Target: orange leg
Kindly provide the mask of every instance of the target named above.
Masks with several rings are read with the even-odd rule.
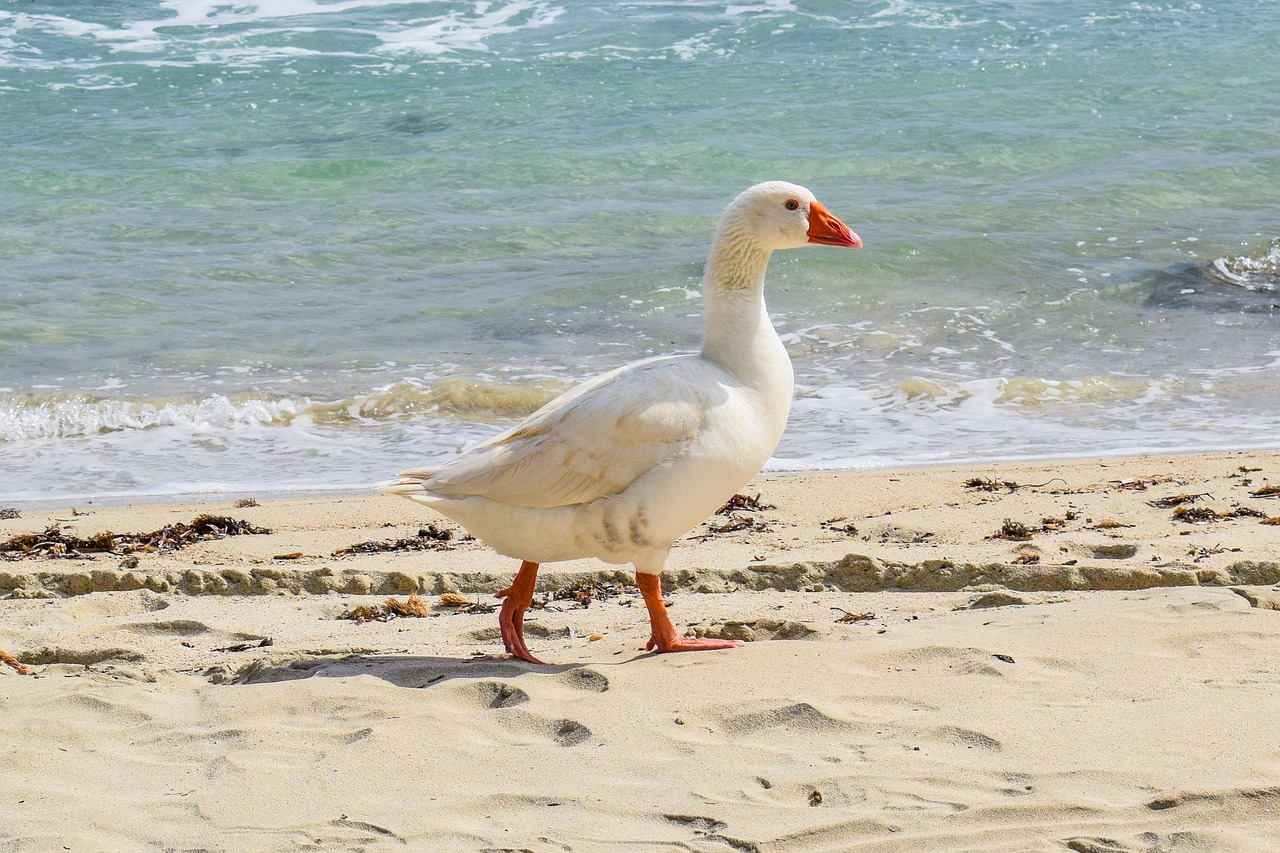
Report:
[[[528,561],[523,561],[512,586],[497,593],[495,597],[504,600],[499,615],[500,630],[506,650],[518,658],[537,664],[545,663],[533,656],[527,648],[523,635],[523,617],[532,601],[539,564]]]
[[[655,574],[637,572],[637,583],[643,595],[650,617],[652,629],[651,637],[646,646],[646,650],[660,653],[735,648],[743,645],[742,641],[701,638],[683,638],[679,636],[667,613],[662,594],[660,577]]]

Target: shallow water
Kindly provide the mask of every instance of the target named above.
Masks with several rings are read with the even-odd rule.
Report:
[[[798,399],[772,468],[850,467],[920,461],[1280,444],[1280,318],[1268,290],[1194,283],[1219,257],[1263,257],[1280,224],[1280,65],[1269,63],[1280,29],[1270,3],[1030,4],[941,2],[563,5],[555,3],[169,2],[31,4],[0,13],[0,206],[0,499],[357,487],[442,456],[497,429],[573,382],[637,357],[698,346],[700,269],[718,212],[745,185],[776,177],[805,184],[865,239],[861,252],[813,248],[774,256],[768,301],[797,367]]]

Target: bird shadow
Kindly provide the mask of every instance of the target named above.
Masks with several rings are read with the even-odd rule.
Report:
[[[557,676],[571,685],[590,691],[601,692],[608,689],[608,678],[598,671],[599,663],[544,664],[540,665],[516,659],[477,656],[468,658],[358,653],[340,656],[303,654],[284,662],[260,661],[242,667],[230,683],[261,685],[311,678],[351,678],[367,674],[405,689],[422,689],[442,685],[454,679],[488,680],[513,678],[528,673]],[[627,662],[618,660],[605,665],[614,665]],[[634,659],[650,656],[641,652]]]

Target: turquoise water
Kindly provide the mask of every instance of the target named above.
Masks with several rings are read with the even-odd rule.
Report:
[[[865,239],[861,252],[814,248],[774,256],[767,297],[796,366],[799,394],[773,469],[843,468],[925,461],[1280,445],[1280,295],[1264,275],[1252,289],[1203,272],[1225,256],[1261,256],[1280,230],[1280,22],[1269,0],[1124,4],[888,2],[632,3],[172,0],[168,2],[24,3],[0,18],[0,500],[358,487],[455,452],[584,377],[643,355],[696,348],[700,333],[699,273],[718,212],[742,187],[774,177],[804,184]]]

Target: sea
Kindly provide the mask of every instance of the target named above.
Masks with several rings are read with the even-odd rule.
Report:
[[[1280,19],[1273,0],[1123,2],[883,0],[385,2],[381,0],[3,0],[0,4],[0,504],[361,490],[402,470],[442,460],[513,423],[576,382],[634,359],[699,348],[702,268],[719,212],[745,186],[775,178],[803,184],[865,240],[859,251],[818,246],[774,254],[765,294],[798,376],[791,423],[767,469],[778,472],[1280,446]]]

